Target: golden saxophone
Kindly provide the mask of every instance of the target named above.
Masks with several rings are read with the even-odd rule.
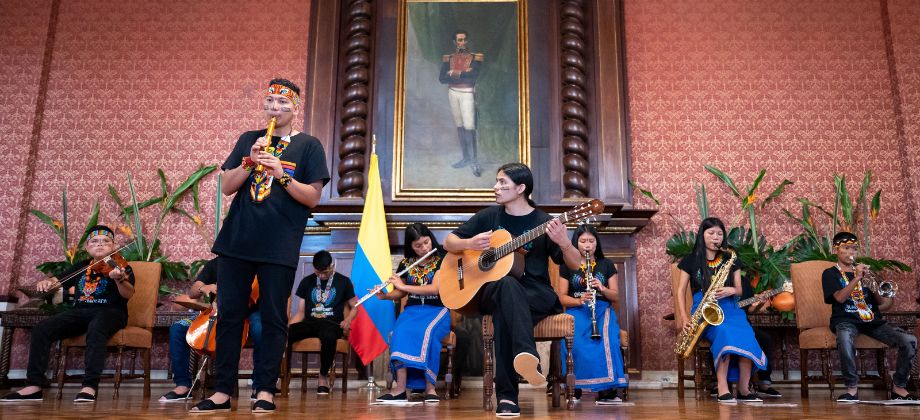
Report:
[[[716,291],[723,287],[730,273],[737,255],[733,250],[727,249],[731,256],[727,263],[721,267],[713,277],[709,287],[703,296],[699,305],[690,318],[689,328],[682,329],[678,337],[674,351],[684,359],[688,358],[691,354],[702,333],[708,325],[718,326],[724,321],[724,314],[715,297]]]

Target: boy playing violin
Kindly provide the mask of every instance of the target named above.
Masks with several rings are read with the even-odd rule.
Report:
[[[113,268],[107,275],[95,269],[98,264],[76,264],[74,270],[61,277],[65,279],[81,270],[85,271],[62,284],[57,278],[42,280],[36,284],[36,289],[41,292],[49,291],[61,286],[73,285],[73,308],[41,322],[32,329],[26,383],[26,387],[4,396],[0,401],[11,402],[41,401],[43,397],[42,387],[47,381],[45,374],[48,366],[50,350],[55,342],[62,339],[86,334],[85,367],[82,387],[73,402],[94,402],[106,353],[106,343],[113,334],[126,326],[128,317],[127,310],[127,301],[134,293],[134,275],[129,266]],[[111,255],[116,249],[114,231],[103,224],[89,229],[85,248],[93,260],[86,263],[95,263]]]

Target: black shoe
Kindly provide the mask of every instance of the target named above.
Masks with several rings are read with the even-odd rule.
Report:
[[[96,397],[95,395],[84,392],[80,392],[75,396],[74,401],[76,403],[91,403],[96,401]]]
[[[402,393],[395,395],[388,393],[380,396],[376,398],[376,402],[389,403],[403,403],[408,402],[407,391],[402,392]]]
[[[162,403],[183,402],[192,398],[188,393],[179,394],[173,391],[170,391],[159,398],[158,402]]]
[[[497,406],[496,411],[496,416],[501,417],[516,417],[520,416],[520,409],[518,405],[510,403],[505,402],[505,403],[500,402]]]
[[[709,388],[708,387],[709,395],[712,397],[718,397],[719,395],[717,386],[713,386]]]
[[[778,398],[783,397],[781,393],[775,389],[771,387],[767,387],[766,389],[759,389],[756,391],[759,396],[773,398]]]
[[[0,402],[40,402],[43,400],[43,396],[42,389],[33,393],[25,395],[15,392],[7,394],[1,398],[0,397]]]
[[[583,393],[582,389],[575,389],[573,393],[574,395],[575,400],[581,400],[582,395]]]
[[[258,400],[251,406],[251,411],[253,414],[272,413],[276,410],[276,406],[274,403],[264,400]]]
[[[858,403],[859,401],[857,396],[852,394],[846,393],[841,395],[835,400],[839,403]]]
[[[893,396],[890,400],[907,401],[915,401],[920,400],[920,397],[917,396],[909,393],[903,396],[899,395],[896,393],[892,391]]]
[[[203,414],[219,412],[226,412],[231,411],[231,403],[229,399],[222,404],[218,404],[214,402],[209,399],[205,399],[192,407],[189,411],[189,413],[194,414]]]
[[[438,404],[441,400],[441,398],[436,394],[425,394],[424,399],[424,404]]]
[[[726,404],[734,404],[738,403],[734,396],[730,393],[726,393],[719,396],[718,396],[717,400],[719,403]]]
[[[258,392],[255,390],[253,390],[250,396],[250,401],[253,402],[257,401],[259,399],[257,398]]]
[[[763,400],[759,398],[758,397],[755,393],[751,392],[750,394],[744,395],[739,394],[736,398],[737,401],[745,403],[752,403],[763,402]]]
[[[325,386],[318,386],[317,389],[317,395],[327,395],[331,392],[329,387]]]

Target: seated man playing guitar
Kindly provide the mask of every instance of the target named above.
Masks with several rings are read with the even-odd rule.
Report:
[[[542,386],[546,380],[538,368],[538,358],[532,328],[540,321],[550,315],[561,313],[562,307],[550,283],[548,268],[549,258],[574,270],[579,267],[581,256],[569,240],[564,223],[535,208],[534,202],[529,198],[533,190],[533,174],[527,166],[519,163],[504,164],[498,171],[494,188],[497,205],[481,210],[447,237],[445,247],[454,258],[453,270],[449,264],[438,271],[442,299],[448,307],[452,291],[482,287],[480,292],[467,303],[480,306],[479,313],[492,315],[494,324],[496,372],[495,385],[498,402],[496,414],[500,416],[519,416],[517,373],[534,386]],[[519,279],[509,274],[507,270],[496,269],[482,274],[497,277],[484,279],[474,276],[476,261],[466,258],[470,250],[494,253],[500,258],[503,252],[524,254],[524,267]],[[518,245],[516,239],[503,244],[496,240],[500,234],[521,235],[535,228],[541,228],[539,236],[525,235],[531,241]],[[465,256],[457,261],[458,252]],[[507,245],[504,250],[498,245]]]

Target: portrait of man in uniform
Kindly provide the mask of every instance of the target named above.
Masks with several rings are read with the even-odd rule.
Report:
[[[529,129],[527,112],[527,51],[520,38],[526,34],[526,19],[521,18],[522,6],[518,1],[443,1],[403,0],[400,4],[397,43],[394,137],[393,182],[394,198],[432,197],[442,193],[447,200],[492,199],[493,172],[502,164],[511,161],[527,162],[529,158]]]

